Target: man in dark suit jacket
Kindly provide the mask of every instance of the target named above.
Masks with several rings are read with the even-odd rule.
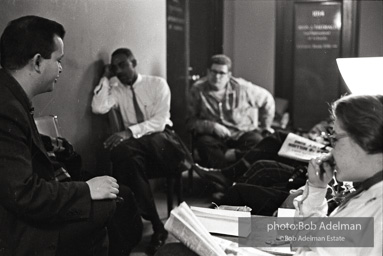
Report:
[[[31,101],[34,96],[45,92],[52,91],[62,69],[61,62],[64,52],[63,38],[65,33],[63,26],[54,21],[35,16],[25,16],[10,22],[2,34],[0,42],[0,55],[2,68],[0,72],[0,255],[107,255],[108,238],[105,226],[115,210],[114,200],[119,192],[118,185],[115,179],[109,176],[97,177],[84,182],[72,182],[62,169],[55,170],[48,157],[34,122]]]

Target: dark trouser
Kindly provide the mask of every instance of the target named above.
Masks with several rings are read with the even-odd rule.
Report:
[[[148,179],[159,177],[164,177],[176,175],[180,175],[178,167],[185,158],[185,151],[176,143],[174,133],[168,129],[163,132],[155,133],[136,139],[132,138],[125,141],[111,151],[111,158],[113,165],[113,176],[115,176],[119,184],[123,184],[129,187],[133,192],[141,212],[142,217],[152,222],[154,231],[163,229],[163,225],[158,215],[150,185]]]
[[[230,139],[222,139],[212,135],[199,135],[196,139],[195,146],[198,152],[199,156],[201,160],[200,164],[206,167],[215,168],[222,168],[228,166],[228,162],[225,157],[225,152],[229,149],[233,148],[240,152],[246,152],[257,145],[261,141],[263,137],[260,131],[254,130],[255,131],[246,132],[236,140]]]
[[[260,160],[274,160],[295,167],[299,166],[306,163],[295,160],[290,159],[283,157],[278,157],[278,152],[287,136],[287,134],[282,132],[277,132],[272,135],[264,138],[255,146],[242,155],[241,159],[235,163],[227,167],[222,169],[222,173],[224,176],[232,181],[236,182],[243,174],[249,170],[254,163]]]
[[[260,215],[271,216],[279,207],[289,194],[289,190],[293,188],[297,188],[305,184],[305,179],[296,179],[293,184],[289,184],[289,179],[294,171],[294,167],[273,161],[262,160],[264,161],[258,161],[239,179],[237,184],[229,188],[222,200],[220,204],[228,205],[243,206],[245,205],[251,207],[253,215]]]
[[[117,208],[115,213],[108,225],[109,243],[109,256],[125,256],[129,255],[132,250],[140,241],[142,237],[143,225],[134,196],[130,189],[124,185],[120,185],[119,190],[119,196],[125,200],[123,202],[117,203]]]
[[[116,207],[114,200],[100,200],[98,201],[92,201],[91,214],[89,219],[83,221],[79,221],[63,224],[59,233],[59,239],[56,256],[75,256],[79,255],[90,256],[108,256],[108,243],[107,224],[112,217]]]

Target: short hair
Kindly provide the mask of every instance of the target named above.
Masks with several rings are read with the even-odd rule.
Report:
[[[112,56],[112,58],[117,55],[119,54],[123,54],[127,56],[127,58],[131,60],[135,67],[137,62],[131,50],[127,48],[119,48],[117,49],[113,52],[111,56]]]
[[[229,71],[231,70],[232,64],[231,59],[225,55],[221,54],[216,54],[218,55],[213,55],[210,59],[209,63],[207,64],[209,65],[208,68],[212,68],[210,67],[214,64],[221,65],[225,65],[227,66]]]
[[[3,68],[10,70],[16,70],[24,67],[33,56],[38,53],[45,59],[50,59],[52,54],[55,50],[54,36],[56,35],[63,39],[65,35],[65,30],[63,26],[55,21],[41,17],[29,15],[31,16],[24,16],[9,22],[2,35],[0,41],[0,62]]]
[[[332,115],[334,119],[337,118],[340,122],[341,128],[346,131],[349,136],[364,150],[369,154],[379,153],[383,152],[383,95],[349,95],[341,98],[333,103],[332,108]]]

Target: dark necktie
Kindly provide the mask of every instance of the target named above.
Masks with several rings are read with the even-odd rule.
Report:
[[[137,123],[140,123],[144,121],[144,116],[138,104],[135,93],[133,86],[133,85],[131,86],[130,87],[132,91],[132,93],[133,103],[136,115]]]

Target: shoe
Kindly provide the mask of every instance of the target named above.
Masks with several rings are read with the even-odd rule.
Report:
[[[195,170],[198,175],[202,178],[218,184],[219,185],[224,187],[225,189],[231,186],[232,184],[232,182],[223,175],[220,169],[209,168],[203,167],[197,164],[194,164],[193,166],[193,170]]]
[[[235,162],[237,159],[236,152],[238,151],[235,149],[230,149],[226,151],[225,154],[225,159],[229,162]]]
[[[145,253],[148,255],[154,255],[160,247],[164,245],[166,240],[168,236],[168,233],[165,229],[161,231],[154,232],[151,238],[151,240],[146,248]]]
[[[216,192],[212,194],[212,198],[213,202],[218,203],[216,204],[221,204],[219,203],[223,200],[222,199],[225,195],[225,193],[221,192]]]

